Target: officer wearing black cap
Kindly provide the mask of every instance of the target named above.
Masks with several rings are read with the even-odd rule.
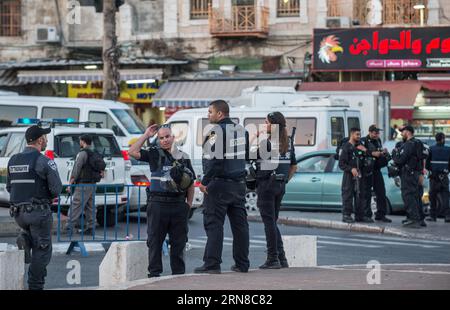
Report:
[[[162,246],[167,234],[169,235],[170,249],[170,262],[173,275],[185,274],[184,250],[188,235],[188,215],[194,198],[194,178],[195,174],[188,155],[173,147],[174,143],[174,137],[169,126],[152,125],[145,132],[129,149],[128,154],[138,160],[149,163],[151,174],[151,183],[148,194],[147,212],[148,234],[147,244],[149,249],[149,277],[159,277],[163,271],[162,260]],[[159,146],[152,145],[148,150],[141,149],[145,142],[157,133]]]
[[[394,149],[392,155],[394,162],[400,169],[401,189],[402,197],[407,213],[408,219],[402,223],[405,227],[416,228],[420,228],[422,219],[421,218],[419,208],[418,194],[419,190],[419,179],[422,169],[420,154],[419,155],[418,144],[414,136],[414,128],[408,125],[401,128],[400,130],[402,134],[403,142],[399,148]]]
[[[381,169],[387,166],[390,159],[390,156],[387,149],[383,149],[379,133],[383,130],[372,124],[369,128],[369,134],[365,137],[361,139],[362,144],[368,149],[368,160],[366,161],[372,163],[367,165],[368,172],[367,175],[367,187],[365,205],[365,216],[372,219],[371,201],[372,193],[372,187],[374,191],[376,198],[377,211],[375,215],[375,220],[387,223],[393,222],[386,217],[387,211],[387,202],[385,186],[383,175]]]
[[[264,224],[267,246],[267,258],[264,264],[259,267],[261,269],[276,269],[289,267],[283,245],[281,234],[277,225],[278,217],[287,182],[291,179],[297,169],[297,164],[294,147],[293,136],[289,137],[286,128],[286,120],[283,114],[279,112],[275,112],[268,114],[265,123],[265,133],[269,137],[260,140],[255,156],[252,148],[252,158],[256,157],[257,161],[256,168],[257,192],[258,197],[257,206],[259,210]]]
[[[436,134],[435,138],[437,143],[431,147],[429,156],[426,162],[426,169],[430,172],[429,176],[430,182],[430,216],[426,219],[432,222],[436,222],[440,210],[445,217],[445,222],[450,223],[449,192],[449,180],[448,176],[450,168],[450,147],[445,146],[445,134],[441,132]]]
[[[27,146],[22,153],[12,156],[8,163],[7,189],[10,194],[11,215],[22,229],[17,241],[19,249],[25,250],[25,263],[30,263],[28,274],[28,284],[30,290],[43,290],[47,273],[46,268],[51,259],[52,251],[51,231],[53,219],[50,207],[53,199],[61,193],[62,185],[55,162],[40,154],[47,147],[47,134],[51,132],[51,128],[44,129],[35,125],[27,129],[25,135]]]
[[[205,195],[204,202],[204,226],[207,237],[207,241],[203,259],[204,265],[195,269],[195,273],[221,273],[223,238],[223,227],[226,215],[228,215],[233,236],[233,257],[236,263],[231,267],[232,271],[241,272],[247,272],[249,267],[249,230],[245,206],[246,180],[246,162],[248,158],[248,133],[242,126],[234,123],[229,117],[229,106],[224,100],[211,101],[208,111],[208,117],[211,124],[205,130],[210,132],[203,144],[203,176],[200,189]]]

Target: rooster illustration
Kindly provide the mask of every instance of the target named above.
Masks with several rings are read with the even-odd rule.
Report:
[[[320,45],[320,49],[318,53],[320,60],[324,63],[331,64],[329,63],[334,62],[338,59],[336,53],[339,52],[344,52],[343,48],[340,45],[339,38],[333,35],[332,35],[323,39]]]

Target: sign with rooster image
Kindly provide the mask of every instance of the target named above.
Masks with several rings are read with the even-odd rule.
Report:
[[[450,69],[450,27],[413,27],[409,28],[357,28],[335,29],[314,29],[314,38],[313,70],[318,71],[375,71],[379,70],[394,71],[419,71],[446,70]]]

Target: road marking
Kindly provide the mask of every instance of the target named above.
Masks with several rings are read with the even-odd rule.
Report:
[[[378,238],[373,236],[359,235],[355,235],[354,237],[369,239],[384,240],[398,241],[409,242],[421,243],[430,244],[449,245],[450,247],[450,242],[446,241],[432,240],[427,240],[413,239],[397,237],[386,237]]]
[[[317,243],[319,244],[338,245],[351,247],[355,247],[374,248],[381,248],[384,246],[374,245],[370,245],[351,243],[338,242],[332,241],[328,241],[318,240]]]
[[[206,243],[207,236],[201,236],[200,239],[194,238],[189,238],[188,242],[191,243],[189,242],[205,245]],[[224,240],[228,240],[223,242],[224,247],[225,246],[231,246],[233,245],[232,242],[228,242],[226,241],[232,241],[232,239],[230,238],[224,238]],[[265,248],[265,245],[259,245],[258,246],[259,242],[257,245],[252,244],[253,242],[252,240],[250,243],[250,248]],[[265,242],[263,243],[265,244]]]
[[[431,275],[450,275],[450,272],[442,271],[435,271],[415,270],[402,270],[386,269],[380,269],[382,270],[381,271],[386,273],[387,272],[408,273],[428,274]],[[349,268],[332,267],[328,266],[320,266],[317,268],[328,269],[326,270],[346,271],[366,271],[369,269]],[[382,265],[381,264],[381,268],[384,266]]]
[[[371,240],[367,240],[351,238],[334,237],[330,236],[318,236],[319,238],[337,240],[351,241],[362,242],[373,243],[377,244],[390,245],[409,246],[427,248],[437,248],[441,246],[424,245],[422,244],[413,243],[399,242],[387,241]]]

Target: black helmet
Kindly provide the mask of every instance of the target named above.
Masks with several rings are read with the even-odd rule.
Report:
[[[194,176],[191,170],[190,170],[183,165],[178,163],[174,163],[174,166],[170,170],[169,169],[161,179],[161,185],[164,189],[172,191],[183,192],[187,191],[194,182]]]

